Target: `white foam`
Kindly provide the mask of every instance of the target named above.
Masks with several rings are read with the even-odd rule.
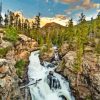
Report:
[[[38,84],[32,85],[29,86],[32,100],[62,100],[59,96],[63,95],[69,100],[74,100],[73,95],[72,97],[70,91],[69,87],[69,83],[60,75],[54,72],[54,76],[57,78],[58,78],[59,81],[61,86],[61,89],[54,90],[52,91],[49,86],[47,82],[47,76],[50,70],[51,72],[51,70],[54,71],[54,68],[47,68],[43,66],[40,64],[39,55],[39,51],[34,51],[36,52],[32,52],[29,58],[30,62],[29,66],[28,67],[28,75],[30,83],[32,83],[33,80],[33,83],[37,81],[36,80],[42,79],[36,83]],[[49,64],[50,63],[45,63],[45,65]]]

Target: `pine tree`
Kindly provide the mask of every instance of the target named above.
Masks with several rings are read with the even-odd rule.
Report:
[[[86,22],[85,16],[82,12],[81,15],[79,18],[79,23],[83,23]]]
[[[3,18],[1,14],[0,15],[0,27],[2,24]]]
[[[68,23],[68,27],[73,27],[73,22],[72,18],[71,18]]]
[[[96,45],[95,49],[97,58],[97,64],[99,64],[99,61],[100,57],[99,59],[100,53],[100,39]]]
[[[40,13],[36,16],[35,21],[35,28],[38,30],[40,27]]]
[[[100,19],[100,11],[97,16],[98,19]]]
[[[24,29],[28,29],[28,19],[25,19],[24,25]]]
[[[28,21],[27,24],[27,28],[29,32],[30,30],[30,22]]]
[[[21,30],[24,30],[24,19],[22,19],[21,22]]]
[[[0,27],[2,24],[3,18],[1,14],[2,10],[2,0],[0,3]]]
[[[49,34],[48,34],[46,38],[46,42],[48,50],[50,47],[52,47],[52,42],[50,37]]]
[[[99,12],[96,19],[95,20],[95,34],[97,38],[100,38],[100,22],[99,24],[100,20],[100,12]]]
[[[12,11],[8,11],[9,15],[9,24],[10,26],[14,26],[14,17],[15,17],[13,12]]]
[[[21,26],[21,19],[19,19],[18,22],[18,27],[21,31],[22,24]]]
[[[14,21],[15,19],[15,23],[14,23],[16,28],[18,28],[19,20],[19,14],[16,14],[15,17]]]
[[[32,23],[32,29],[36,28],[35,27],[35,23],[33,21]]]
[[[5,26],[8,26],[8,16],[9,15],[5,14],[5,19],[4,20]]]
[[[69,44],[69,49],[73,48],[72,47],[73,42],[75,33],[74,30],[73,24],[73,20],[71,18],[68,23],[68,25],[66,33],[67,41]]]

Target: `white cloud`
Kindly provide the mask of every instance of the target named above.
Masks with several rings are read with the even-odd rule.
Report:
[[[79,1],[81,0],[53,0],[56,2],[68,3],[74,3]]]
[[[100,11],[100,9],[97,9],[97,13],[99,13]]]
[[[73,11],[78,10],[86,10],[84,11],[89,10],[95,8],[95,9],[99,9],[100,7],[100,3],[92,2],[92,0],[77,0],[80,2],[72,4],[69,8],[65,10],[65,12],[66,14]]]

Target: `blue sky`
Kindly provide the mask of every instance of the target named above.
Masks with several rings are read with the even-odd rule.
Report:
[[[98,10],[99,12],[100,8],[100,0],[2,0],[3,4],[3,13],[5,13],[8,9],[12,11],[22,11],[24,15],[24,16],[28,17],[32,17],[38,14],[38,12],[40,12],[42,16],[48,17],[52,17],[56,15],[64,15],[70,17],[75,18],[77,17],[79,13],[84,12],[87,16],[97,13]]]

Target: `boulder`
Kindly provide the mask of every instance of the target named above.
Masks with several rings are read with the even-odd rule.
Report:
[[[0,59],[0,66],[1,64],[0,69],[0,100],[12,100],[16,100],[16,97],[19,96],[20,100],[23,100],[23,98],[22,98],[18,84],[18,80],[19,80],[17,76],[15,71],[13,70],[15,69],[13,64],[11,63],[12,62],[6,59]],[[9,96],[9,99],[8,98]]]
[[[25,51],[22,51],[18,54],[16,59],[20,58],[19,59],[19,60],[22,59],[25,61],[27,61],[29,57],[29,53],[30,54],[28,51],[24,50]]]

